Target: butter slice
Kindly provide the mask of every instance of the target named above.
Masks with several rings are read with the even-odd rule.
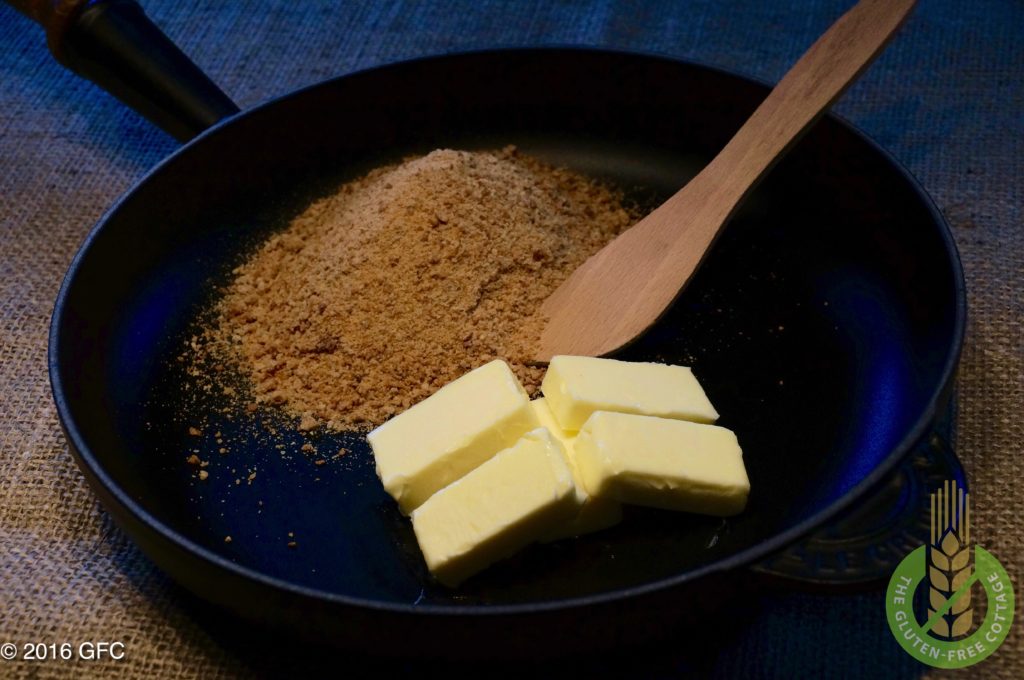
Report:
[[[608,359],[562,355],[553,357],[542,384],[542,390],[555,417],[563,429],[569,432],[578,431],[594,411],[607,411],[655,416],[713,424],[719,417],[689,367],[637,362],[627,362]]]
[[[719,516],[733,516],[745,508],[750,486],[736,436],[729,430],[718,426],[629,414],[596,411],[586,423],[575,440],[575,456],[584,483],[593,496],[615,498],[621,502]]]
[[[475,469],[499,451],[512,445],[525,433],[539,426],[528,396],[516,377],[505,362],[497,359],[462,376],[369,433],[367,437],[374,454],[377,474],[389,494],[396,499],[402,512],[408,514],[441,489]]]
[[[540,423],[564,448],[574,478],[575,488],[579,510],[575,516],[554,526],[541,537],[541,541],[548,542],[598,531],[612,526],[620,522],[622,518],[621,504],[613,499],[592,497],[587,491],[575,461],[574,446],[574,438],[563,431],[556,421],[545,398],[541,397],[531,402]]]
[[[465,476],[438,492],[412,513],[411,518],[416,537],[429,569],[438,581],[452,587],[493,563],[511,555],[538,539],[550,526],[571,519],[579,509],[571,468],[562,447],[544,427],[525,434],[514,446],[504,450]]]

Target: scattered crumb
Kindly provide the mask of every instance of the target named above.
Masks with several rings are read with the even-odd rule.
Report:
[[[197,466],[201,465],[202,461],[196,454],[192,454],[186,459],[186,463],[190,465]]]
[[[318,466],[324,465],[327,461],[324,459],[319,459],[315,461],[314,460],[314,464]]]
[[[239,368],[238,393],[246,393],[245,411],[252,413],[259,404],[281,408],[286,415],[298,418],[298,429],[366,430],[414,404],[468,370],[498,356],[507,359],[529,392],[536,393],[544,370],[528,363],[542,321],[537,314],[541,303],[574,269],[637,219],[637,211],[624,208],[622,193],[568,170],[551,167],[510,147],[499,151],[440,150],[373,171],[308,206],[286,229],[271,236],[239,267],[212,310],[211,325],[193,336],[189,349],[193,364],[208,366],[197,379],[210,374],[209,366]],[[234,396],[237,388],[228,386],[222,392]],[[223,386],[218,378],[209,389]]]
[[[188,429],[188,434],[192,436],[197,436],[195,437],[201,436],[201,431],[197,428],[191,425]]]
[[[226,543],[231,543],[233,539],[232,538],[230,535],[226,535],[228,536],[225,536],[224,541]]]
[[[301,451],[305,453],[312,453],[316,451],[313,445],[307,442],[301,447]]]
[[[198,474],[199,479],[203,481],[204,481],[209,477],[209,473],[205,470],[200,470]]]
[[[293,549],[297,548],[298,544],[296,541],[290,541],[287,543],[287,547]]]

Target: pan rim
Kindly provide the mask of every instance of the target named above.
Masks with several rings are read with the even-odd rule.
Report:
[[[925,435],[936,418],[940,402],[951,384],[961,355],[967,320],[966,287],[962,263],[950,226],[930,195],[904,164],[853,123],[830,111],[824,116],[846,129],[891,165],[908,184],[937,227],[954,281],[952,345],[943,363],[941,377],[918,418],[888,455],[863,479],[834,502],[786,530],[727,557],[686,572],[647,583],[594,594],[546,601],[495,605],[486,604],[456,605],[399,603],[358,597],[300,585],[230,561],[168,526],[130,497],[105,469],[87,443],[66,399],[59,358],[60,332],[69,293],[81,265],[100,232],[129,198],[182,154],[225,127],[274,105],[348,78],[419,63],[511,54],[569,53],[603,55],[664,61],[705,71],[770,89],[773,85],[761,79],[702,62],[650,51],[602,48],[582,45],[543,44],[531,46],[509,46],[435,54],[395,61],[340,75],[291,91],[217,122],[150,168],[109,207],[92,226],[70,262],[54,304],[48,336],[48,371],[56,410],[74,459],[87,478],[100,485],[117,505],[148,530],[183,551],[229,574],[287,594],[320,600],[332,604],[417,616],[502,616],[587,607],[665,591],[706,576],[746,567],[792,544],[860,500],[886,476]],[[137,548],[148,555],[132,536]]]

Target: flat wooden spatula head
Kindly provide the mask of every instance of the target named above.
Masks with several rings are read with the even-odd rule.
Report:
[[[715,234],[703,234],[704,245],[679,248],[679,243],[667,241],[660,235],[669,228],[685,231],[701,228],[699,224],[686,224],[686,215],[681,216],[670,225],[665,222],[673,218],[670,201],[629,229],[580,266],[543,304],[541,312],[546,319],[535,358],[544,363],[557,354],[603,356],[624,347],[650,327],[669,306],[695,271]],[[691,232],[688,244],[702,237]]]
[[[828,29],[788,72],[728,144],[702,172],[666,202],[585,262],[545,301],[540,313],[546,321],[534,359],[542,363],[559,354],[602,356],[624,347],[653,325],[689,282],[729,217],[771,167],[875,58],[912,10],[916,0],[862,0]]]

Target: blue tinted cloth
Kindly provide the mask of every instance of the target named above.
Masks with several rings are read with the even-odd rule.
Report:
[[[6,7],[0,7],[0,358],[2,445],[0,449],[0,641],[122,639],[129,647],[127,662],[90,669],[130,677],[232,677],[269,672],[297,661],[295,650],[254,649],[225,640],[219,628],[195,616],[187,600],[110,522],[82,481],[63,445],[46,384],[46,323],[61,276],[88,227],[133,181],[177,146],[172,140],[107,95],[57,66],[49,57],[40,31]],[[1021,459],[1024,337],[1021,324],[1024,239],[1020,213],[1024,175],[1024,5],[1016,0],[924,0],[896,40],[835,108],[906,163],[949,218],[963,257],[969,284],[971,323],[960,376],[958,450],[968,470],[978,511],[973,532],[1018,578],[1024,555],[1016,481],[1024,477]],[[772,82],[852,3],[847,0],[728,0],[597,1],[505,0],[350,2],[141,0],[151,17],[244,108],[329,77],[401,59],[476,48],[568,44],[650,51],[710,64]],[[733,614],[735,625],[694,644],[665,645],[650,656],[604,659],[582,666],[591,675],[611,671],[631,677],[912,677],[924,672],[897,648],[885,625],[880,591],[851,595],[775,592]],[[984,677],[1024,678],[1024,648],[1020,623],[1000,652],[977,671]],[[0,664],[0,674],[60,674],[55,664]],[[332,661],[341,675],[369,661],[346,654]],[[400,663],[395,670],[417,672],[417,665]]]

